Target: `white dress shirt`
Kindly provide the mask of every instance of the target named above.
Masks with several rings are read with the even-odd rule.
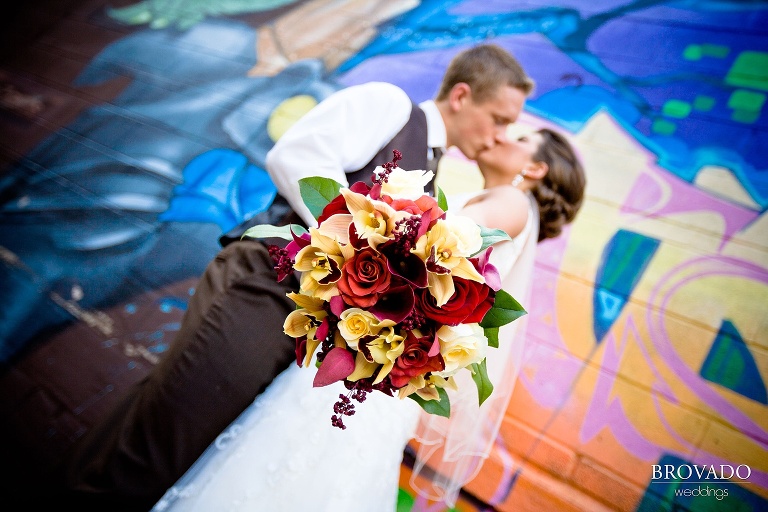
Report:
[[[407,123],[411,112],[411,100],[403,90],[392,84],[380,82],[371,82],[346,88],[336,92],[325,99],[301,118],[281,137],[267,154],[266,161],[267,171],[280,193],[308,226],[316,226],[316,221],[301,199],[298,182],[302,177],[319,176],[330,178],[347,186],[346,173],[357,171],[367,164]],[[427,116],[428,142],[429,147],[444,147],[446,142],[446,130],[440,113],[431,99],[420,104]]]

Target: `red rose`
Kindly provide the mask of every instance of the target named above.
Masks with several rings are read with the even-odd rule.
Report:
[[[394,388],[400,388],[406,385],[413,378],[430,372],[441,371],[445,369],[445,363],[439,351],[439,343],[436,336],[427,336],[417,337],[413,331],[408,331],[405,341],[405,347],[402,354],[396,360],[394,366],[389,374],[390,380]]]
[[[337,283],[338,288],[345,302],[350,305],[362,308],[370,307],[376,303],[380,295],[390,289],[391,275],[387,267],[387,261],[384,255],[368,247],[356,252],[354,257],[346,261],[342,269],[342,276]]]
[[[495,293],[488,285],[470,280],[454,277],[453,281],[455,290],[450,299],[442,307],[437,307],[435,300],[427,288],[419,291],[419,303],[424,316],[444,325],[456,325],[462,323],[473,323],[480,322],[493,305]]]

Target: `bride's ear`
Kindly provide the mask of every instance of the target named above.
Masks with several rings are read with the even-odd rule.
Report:
[[[539,162],[534,162],[526,166],[525,170],[526,174],[525,175],[527,179],[534,180],[539,180],[545,177],[549,170],[548,166],[545,162],[541,161]]]

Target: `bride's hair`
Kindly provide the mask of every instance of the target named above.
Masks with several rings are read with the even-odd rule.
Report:
[[[550,129],[543,128],[537,131],[543,136],[543,142],[533,157],[534,161],[546,163],[549,169],[545,177],[536,184],[531,191],[539,207],[540,225],[538,240],[557,237],[561,232],[564,225],[572,221],[582,205],[586,180],[584,169],[572,146],[564,136]]]

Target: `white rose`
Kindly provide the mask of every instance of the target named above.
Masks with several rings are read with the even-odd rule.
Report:
[[[485,358],[488,345],[488,341],[481,326],[475,322],[471,324],[460,324],[456,326],[442,326],[437,332],[441,349],[441,354],[445,363],[445,369],[440,372],[434,372],[435,375],[445,378],[452,376],[460,370],[474,363],[478,363]]]
[[[408,199],[414,201],[424,194],[424,188],[432,179],[435,174],[431,171],[423,171],[421,170],[407,171],[397,167],[389,174],[387,182],[382,184],[382,194],[388,195],[394,199]],[[383,168],[377,166],[376,174],[383,172]]]

